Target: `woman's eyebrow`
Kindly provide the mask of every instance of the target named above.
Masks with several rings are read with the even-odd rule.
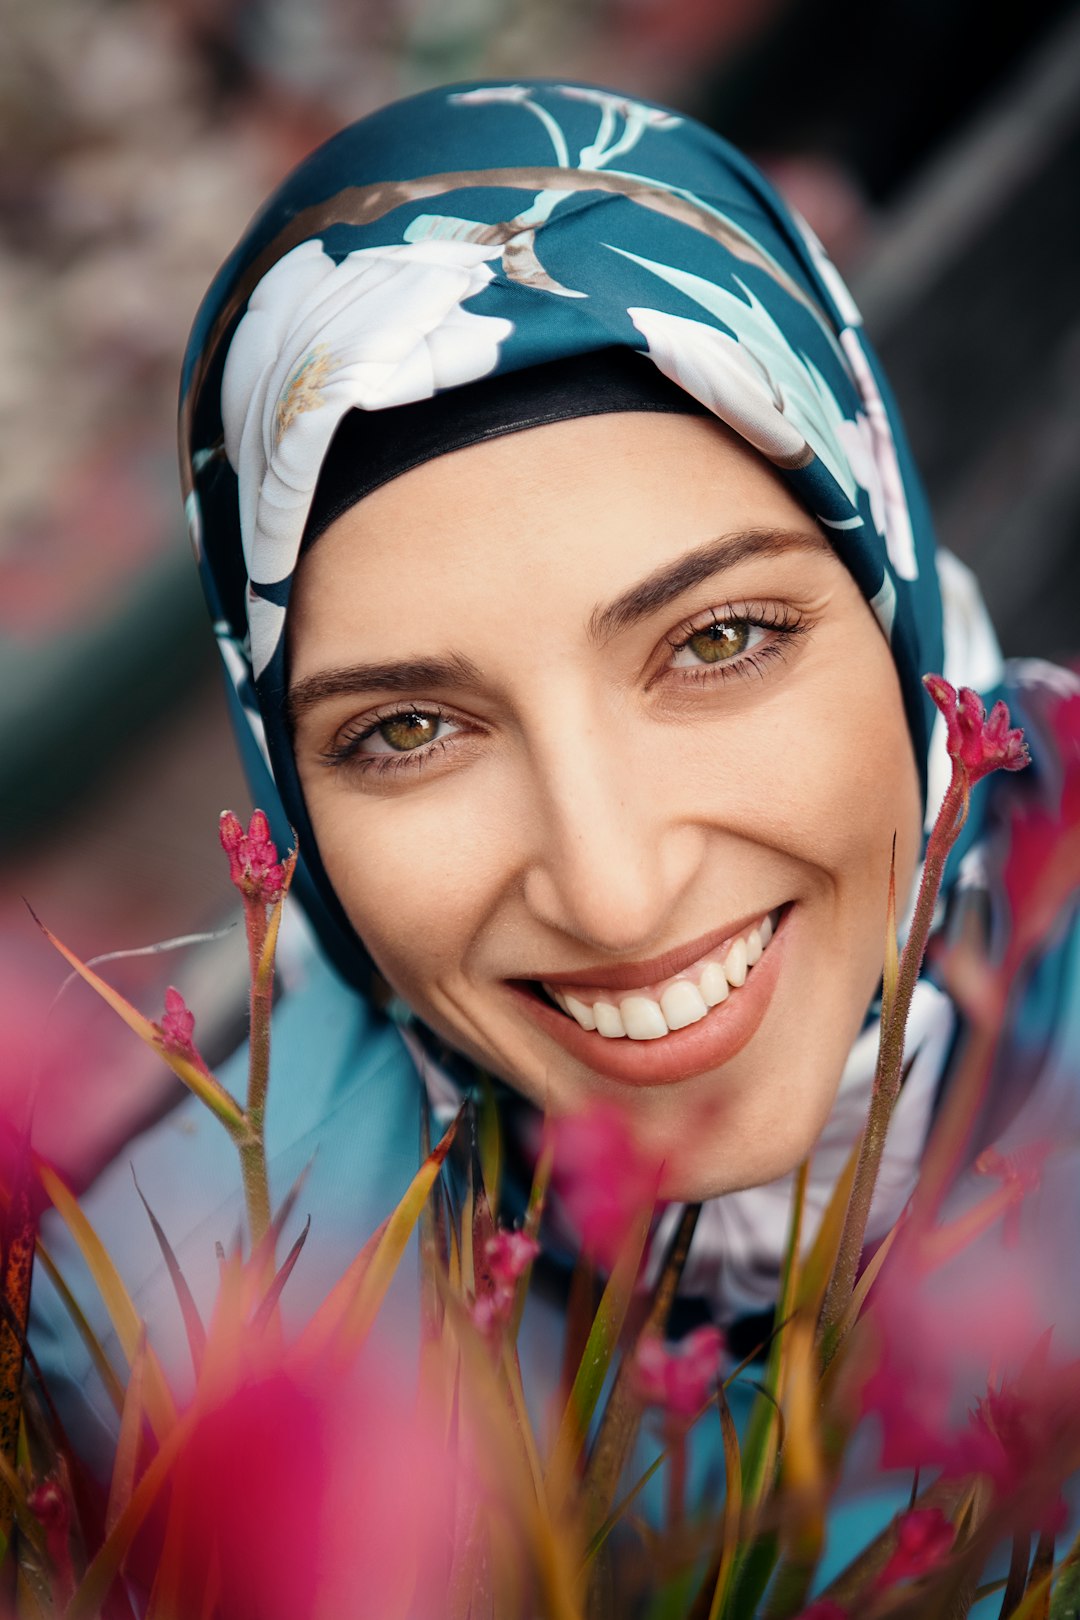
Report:
[[[406,693],[428,687],[477,687],[482,680],[476,665],[462,655],[453,654],[445,657],[426,657],[388,662],[369,663],[322,671],[298,681],[289,691],[286,706],[289,725],[294,728],[302,715],[324,700],[343,695],[356,695],[378,690]]]
[[[821,529],[802,530],[767,529],[723,535],[655,571],[607,605],[594,610],[587,627],[590,638],[600,644],[675,598],[687,589],[750,558],[774,556],[796,549],[832,552],[831,544]]]

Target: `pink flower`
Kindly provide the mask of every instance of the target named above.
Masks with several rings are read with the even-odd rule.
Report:
[[[494,1335],[509,1318],[514,1300],[516,1283],[539,1252],[540,1247],[535,1239],[521,1231],[499,1230],[489,1237],[484,1247],[487,1269],[480,1276],[478,1294],[470,1310],[473,1323],[484,1336]]]
[[[652,1335],[643,1338],[637,1347],[631,1369],[633,1386],[640,1399],[647,1404],[659,1407],[675,1418],[686,1419],[694,1417],[707,1400],[717,1376],[724,1340],[720,1330],[709,1324],[690,1332],[677,1349],[669,1350],[659,1337]]]
[[[65,1605],[75,1589],[75,1578],[70,1549],[71,1515],[67,1496],[56,1478],[49,1477],[43,1480],[28,1496],[27,1505],[41,1524],[45,1534],[45,1544],[51,1566],[54,1599]]]
[[[1005,1217],[1004,1235],[1007,1242],[1015,1243],[1019,1236],[1020,1205],[1025,1198],[1039,1187],[1046,1162],[1054,1150],[1052,1142],[1041,1140],[1024,1144],[1006,1155],[993,1145],[980,1152],[973,1165],[975,1172],[1000,1179],[1003,1190],[1013,1201]]]
[[[460,1465],[444,1448],[441,1433],[417,1414],[414,1394],[387,1369],[369,1359],[353,1372],[290,1365],[288,1357],[267,1350],[263,1365],[229,1367],[232,1384],[201,1416],[174,1469],[171,1484],[172,1511],[184,1526],[184,1556],[169,1614],[201,1614],[211,1570],[219,1586],[218,1612],[241,1620],[321,1620],[330,1615],[448,1614],[444,1560],[452,1537],[455,1492],[472,1492]]]
[[[581,1240],[583,1253],[610,1271],[635,1221],[655,1207],[661,1165],[641,1149],[621,1110],[611,1105],[598,1105],[582,1113],[565,1116],[556,1121],[553,1180],[569,1220]]]
[[[500,1230],[487,1240],[485,1248],[491,1274],[496,1283],[512,1287],[523,1274],[539,1252],[540,1246],[534,1238],[521,1231]]]
[[[1068,1513],[1060,1491],[1065,1478],[1075,1473],[1077,1456],[1080,1452],[1080,1362],[1048,1367],[1044,1347],[1017,1378],[987,1391],[971,1418],[971,1430],[988,1459],[982,1471],[989,1477],[999,1497],[1021,1501],[1028,1525],[1055,1533],[1064,1528]]]
[[[991,1365],[1017,1365],[1029,1352],[1038,1330],[1029,1257],[1007,1253],[988,1237],[938,1268],[927,1256],[926,1246],[914,1233],[898,1241],[874,1289],[866,1320],[876,1331],[879,1361],[862,1386],[862,1411],[876,1415],[881,1429],[881,1464],[887,1470],[937,1467],[950,1477],[994,1473],[1001,1450],[986,1429],[973,1426],[967,1416],[970,1403],[986,1386]]]
[[[159,1026],[166,1046],[172,1051],[191,1060],[197,1060],[193,1039],[195,1019],[193,1013],[188,1009],[181,993],[170,985],[165,991],[165,1013]]]
[[[274,904],[281,898],[285,880],[284,869],[278,858],[278,853],[269,833],[269,824],[263,811],[256,809],[253,813],[246,833],[237,817],[230,811],[223,812],[220,818],[219,833],[221,844],[229,859],[230,878],[246,899],[265,904]]]
[[[1054,703],[1043,721],[1058,743],[1061,776],[1052,797],[1045,793],[1017,798],[1012,809],[1009,848],[1003,876],[1011,921],[1001,973],[1007,985],[1023,960],[1047,942],[1063,909],[1068,908],[1080,885],[1080,692]]]
[[[937,1507],[925,1509],[913,1509],[899,1519],[896,1548],[876,1581],[877,1589],[884,1589],[901,1581],[915,1579],[932,1569],[946,1557],[953,1547],[956,1535],[955,1527]]]
[[[807,1609],[801,1612],[796,1620],[848,1620],[848,1612],[833,1600],[825,1598],[817,1600]]]
[[[964,686],[957,691],[943,676],[930,674],[923,677],[925,687],[947,722],[947,747],[950,757],[965,769],[970,786],[998,768],[1014,771],[1024,768],[1030,760],[1021,729],[1010,729],[1008,708],[1003,702],[996,702],[988,719],[983,704],[977,693]]]

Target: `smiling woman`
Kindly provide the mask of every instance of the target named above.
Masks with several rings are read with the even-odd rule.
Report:
[[[1035,769],[977,789],[942,890],[938,929],[979,928],[1002,960],[1024,896],[1003,856],[1019,809],[1037,803],[1049,826],[1075,769],[1076,682],[1042,664],[1006,670],[971,575],[937,550],[916,474],[854,303],[817,241],[737,152],[689,119],[589,86],[523,82],[434,91],[381,110],[314,152],[265,206],[219,274],[196,320],[183,374],[181,456],[190,533],[223,660],[255,801],[267,809],[279,849],[298,841],[296,888],[313,936],[276,1013],[266,1141],[275,1200],[303,1174],[313,1240],[285,1296],[298,1315],[343,1271],[410,1181],[421,1135],[451,1118],[484,1070],[502,1115],[508,1167],[504,1210],[523,1211],[542,1112],[559,1119],[601,1103],[628,1147],[662,1166],[655,1254],[690,1203],[702,1203],[681,1282],[687,1312],[737,1333],[776,1305],[795,1168],[806,1161],[804,1233],[812,1233],[865,1122],[873,1082],[891,861],[903,920],[951,768],[944,725],[921,682],[928,671],[1008,702],[1027,727]],[[955,1072],[960,1019],[932,959],[913,988],[903,1071],[866,1236],[882,1239],[914,1189],[933,1113]],[[1062,929],[1013,1003],[1011,1045],[989,1095],[985,1142],[1041,1097],[1059,1122],[1075,1088],[1061,1056],[1076,1008],[1077,938]],[[232,1178],[202,1124],[194,1147],[170,1120],[134,1145],[134,1164],[205,1303],[218,1283],[213,1244],[236,1224],[220,1190]],[[151,1235],[133,1222],[126,1165],[94,1191],[90,1208],[158,1343],[175,1337],[175,1302]],[[44,1282],[37,1290],[37,1347],[67,1421],[81,1436],[102,1398]],[[560,1335],[568,1274],[585,1238],[571,1211],[555,1208],[542,1231]],[[528,1315],[522,1343],[549,1375],[561,1356]]]

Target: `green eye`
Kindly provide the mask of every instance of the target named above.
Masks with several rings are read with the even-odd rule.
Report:
[[[703,663],[712,664],[724,662],[746,650],[750,637],[752,626],[746,621],[730,620],[712,624],[690,637],[684,645],[686,650]]]
[[[410,751],[435,740],[441,723],[440,716],[412,712],[406,712],[392,717],[379,725],[376,732],[392,750],[402,752]]]

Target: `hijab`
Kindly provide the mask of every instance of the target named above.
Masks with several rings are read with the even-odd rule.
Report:
[[[586,84],[526,81],[439,88],[389,106],[345,129],[303,161],[258,214],[212,284],[195,322],[181,380],[180,451],[189,530],[229,682],[253,788],[282,843],[300,838],[299,892],[324,948],[341,974],[364,991],[373,970],[322,869],[293,758],[285,715],[285,621],[300,552],[349,502],[417,460],[449,448],[446,401],[468,401],[477,436],[531,425],[526,400],[548,398],[536,421],[608,408],[680,409],[712,412],[768,460],[827,534],[889,640],[931,821],[949,775],[942,725],[920,682],[932,670],[995,699],[1004,676],[999,651],[970,574],[936,549],[930,518],[893,401],[850,294],[815,236],[747,160],[711,130],[671,110]],[[788,1193],[783,1184],[720,1198],[695,1247],[702,1292],[717,1293],[709,1256],[724,1254],[731,1312],[750,1308],[772,1289]],[[925,975],[912,1012],[909,1073],[871,1230],[892,1220],[910,1189],[954,1024],[948,997]],[[863,1118],[873,1062],[871,1029],[854,1047],[812,1185],[824,1196]],[[950,869],[951,886],[980,841],[978,802]],[[599,404],[615,355],[623,404]],[[560,407],[542,377],[572,378]],[[410,1039],[418,1063],[433,1065],[422,1031]],[[437,1103],[449,1059],[426,1076]]]

